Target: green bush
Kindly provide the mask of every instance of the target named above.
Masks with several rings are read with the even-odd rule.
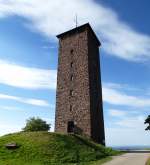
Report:
[[[23,129],[23,131],[27,132],[42,131],[46,131],[50,130],[50,124],[47,124],[46,121],[43,120],[39,118],[31,117],[33,118],[28,119],[26,125]]]

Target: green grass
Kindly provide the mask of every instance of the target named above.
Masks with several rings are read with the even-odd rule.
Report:
[[[114,151],[110,148],[106,148],[80,136],[59,134],[44,132],[29,132],[27,133],[23,132],[21,133],[11,134],[0,137],[0,165],[95,165],[100,164],[110,159],[110,156],[115,155],[119,152],[115,151]],[[18,148],[14,150],[8,150],[5,146],[6,144],[14,142],[18,144],[19,148]]]
[[[146,165],[150,165],[150,157],[149,159],[146,164]]]

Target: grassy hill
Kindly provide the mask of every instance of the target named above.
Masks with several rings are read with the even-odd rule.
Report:
[[[150,165],[150,157],[149,159],[146,164],[146,165]]]
[[[79,136],[71,135],[58,134],[54,133],[40,132],[27,132],[29,133],[21,132],[23,133],[18,133],[6,135],[2,137],[0,137],[0,165],[79,165],[77,164],[84,165],[93,165],[94,161],[98,160],[102,161],[106,159],[110,156],[116,154],[116,152],[109,148],[106,148],[100,145],[96,144],[91,141]],[[18,148],[14,150],[10,150],[5,147],[5,145],[14,142],[19,146]]]

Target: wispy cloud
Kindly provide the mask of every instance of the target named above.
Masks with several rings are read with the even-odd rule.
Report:
[[[137,146],[135,145],[139,146],[141,145],[142,146],[146,145],[148,146],[150,145],[149,140],[150,136],[148,131],[147,133],[145,130],[145,128],[143,124],[141,126],[141,122],[135,122],[137,123],[133,123],[137,125],[137,128],[135,129],[131,128],[133,129],[127,128],[114,128],[110,127],[105,129],[106,135],[106,142],[108,146]]]
[[[141,115],[142,116],[127,117],[123,117],[122,120],[117,121],[115,124],[122,127],[122,128],[126,128],[125,127],[127,128],[134,129],[139,129],[140,127],[144,128],[144,120],[145,122],[146,117],[145,117]],[[142,129],[144,130],[146,129]]]
[[[18,132],[22,131],[22,128],[24,128],[26,122],[23,118],[23,122],[18,121],[18,122],[14,124],[14,121],[7,120],[5,121],[1,120],[0,123],[0,136],[6,135],[6,134]],[[53,119],[49,119],[41,118],[44,120],[49,124],[51,124],[51,127],[50,132],[54,132],[54,121]]]
[[[116,109],[109,109],[109,114],[114,117],[124,117],[125,116],[127,112]]]
[[[109,109],[108,111],[110,116],[113,117],[114,121],[113,119],[112,126],[113,124],[121,127],[133,129],[137,129],[142,126],[143,129],[145,118],[146,120],[146,116],[141,113],[139,115],[138,113],[136,114],[134,113],[135,111],[131,109],[129,110],[131,111],[116,109]]]
[[[0,111],[7,111],[5,110],[10,111],[22,111],[22,109],[16,106],[0,106]]]
[[[130,86],[129,84],[125,84],[111,83],[112,82],[106,83],[105,82],[103,83],[104,87],[105,87],[113,89],[122,90],[128,92],[144,92],[145,94],[144,89],[136,87]]]
[[[2,105],[4,106],[0,106],[0,111],[7,111],[5,110],[9,111],[13,111],[22,112],[27,110],[20,108],[22,107],[14,106],[8,106]],[[48,106],[49,109],[54,110],[55,109],[55,105],[51,104],[50,105],[47,101],[43,100],[44,101],[44,105],[40,105],[41,106]],[[38,106],[39,106],[39,105],[35,105]],[[15,101],[16,101],[16,100],[15,99]],[[42,104],[43,104],[43,103],[42,102]],[[33,104],[32,103],[32,105],[33,105]]]
[[[106,115],[107,113],[107,118],[105,118],[106,128],[105,127],[106,135],[106,141],[107,145],[116,145],[120,146],[131,145],[148,145],[150,144],[148,140],[150,136],[145,130],[145,127],[144,122],[147,116],[149,111],[147,110],[150,106],[150,100],[149,96],[147,96],[146,92],[142,92],[145,94],[141,97],[139,94],[134,95],[133,93],[139,93],[139,89],[135,87],[133,87],[127,84],[103,83],[103,98],[105,102],[109,104],[109,108],[105,109]],[[142,89],[143,91],[147,91],[146,89]]]
[[[110,117],[108,121],[107,120],[106,133],[106,137],[107,145],[122,145],[120,146],[129,145],[148,145],[150,144],[148,140],[149,136],[149,133],[146,132],[144,122],[147,116],[142,113],[133,113],[135,112],[133,108],[133,111],[131,106],[131,109],[127,111],[124,109],[125,110],[115,109],[110,109],[106,110],[109,112]],[[146,141],[141,141],[141,139],[143,139]],[[118,135],[120,136],[117,136]]]
[[[31,68],[18,65],[5,61],[0,60],[0,84],[8,85],[10,86],[23,88],[32,89],[55,89],[56,87],[56,79],[57,75],[56,70],[47,70],[35,68]]]
[[[44,35],[50,38],[54,38],[55,35],[73,27],[75,23],[74,22],[74,17],[76,13],[80,16],[78,20],[80,24],[87,22],[90,22],[96,31],[103,43],[103,47],[106,52],[112,55],[128,60],[142,62],[140,61],[146,60],[150,58],[150,36],[138,32],[133,28],[122,20],[120,20],[119,16],[116,12],[109,8],[97,3],[92,0],[58,0],[53,1],[49,0],[45,0],[44,2],[40,0],[32,0],[28,1],[24,0],[11,0],[3,1],[5,0],[0,0],[0,17],[2,18],[8,16],[15,15],[23,17],[28,20],[28,27],[40,32]]]
[[[54,132],[54,129],[55,125],[54,127],[55,123],[55,119],[53,118],[41,118],[44,120],[49,124],[51,124],[51,127],[50,132]]]
[[[17,102],[31,105],[38,106],[49,106],[49,103],[47,101],[39,99],[29,98],[19,97],[10,95],[2,94],[0,92],[0,99],[3,100],[1,99],[10,100],[17,101]]]
[[[104,84],[103,89],[103,100],[107,103],[115,105],[121,105],[133,107],[150,107],[150,98],[146,96],[141,97],[139,96],[130,95],[124,91],[117,88],[105,86]]]
[[[19,125],[15,125],[12,123],[7,124],[9,123],[0,123],[0,128],[1,132],[0,130],[0,136],[7,134],[21,131],[21,129],[23,126],[22,127]]]
[[[44,46],[41,48],[46,49],[48,50],[49,49],[56,49],[58,47],[54,46]]]

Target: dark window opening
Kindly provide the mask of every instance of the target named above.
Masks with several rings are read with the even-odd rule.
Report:
[[[73,90],[70,90],[70,96],[73,96]]]
[[[70,52],[72,55],[74,51],[73,50],[72,48]]]
[[[73,121],[69,121],[68,123],[67,132],[69,133],[73,133],[74,131],[74,126],[75,128],[74,123]]]
[[[71,106],[70,104],[70,112],[72,112],[73,108],[72,104]]]
[[[70,80],[73,81],[73,77],[74,79],[73,75],[71,75]]]
[[[73,66],[73,62],[72,61],[70,65],[72,69]]]

